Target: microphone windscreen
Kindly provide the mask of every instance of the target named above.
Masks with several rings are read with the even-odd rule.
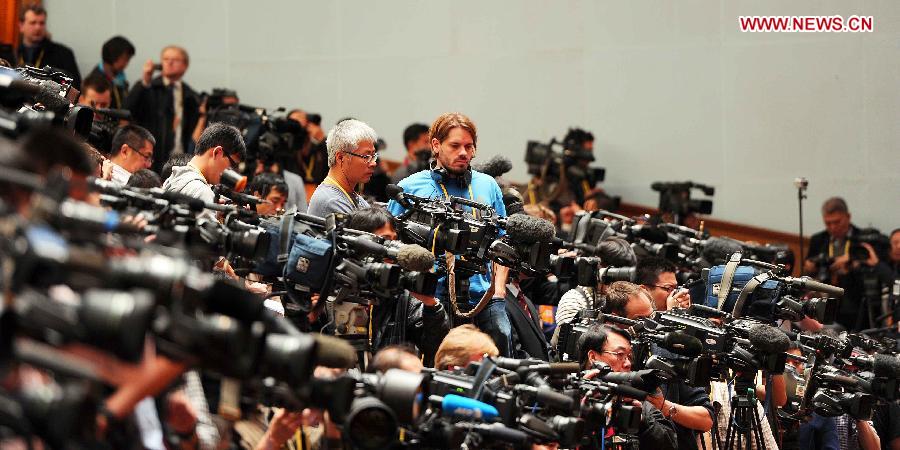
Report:
[[[786,334],[779,329],[771,326],[759,324],[751,327],[748,333],[750,342],[754,349],[766,354],[778,354],[786,352],[790,346],[790,341]]]
[[[874,354],[873,370],[874,374],[879,377],[884,377],[895,378],[900,377],[900,360],[895,356],[880,354]]]
[[[443,397],[441,408],[443,413],[448,416],[475,419],[483,421],[489,421],[499,416],[499,412],[494,406],[474,399],[452,394],[448,394]]]
[[[260,319],[265,309],[264,300],[258,295],[250,292],[230,282],[227,281],[217,280],[209,289],[204,299],[204,304],[210,311],[229,316],[238,320],[250,322]]]
[[[733,253],[742,251],[741,242],[730,238],[720,237],[711,237],[706,242],[706,244],[701,251],[701,255],[706,261],[712,265],[724,264]]]
[[[395,199],[397,195],[404,192],[403,188],[395,184],[388,184],[385,191],[389,199]]]
[[[701,354],[703,350],[702,342],[695,337],[683,333],[675,332],[671,332],[666,334],[663,340],[660,344],[661,347],[667,350],[680,355],[691,357],[697,356]]]
[[[522,214],[516,214],[508,217],[507,221],[506,230],[512,240],[529,244],[539,242],[550,242],[555,236],[555,228],[553,224],[546,220]]]
[[[512,162],[506,157],[501,155],[497,155],[480,165],[473,166],[474,170],[478,171],[495,178],[499,177],[508,172],[512,169]]]
[[[506,210],[507,216],[511,216],[517,214],[525,214],[524,206],[522,202],[516,201],[506,205]]]
[[[397,253],[397,264],[407,271],[427,272],[433,268],[435,260],[434,254],[417,244],[401,246]]]
[[[317,343],[317,352],[316,365],[334,368],[354,368],[358,362],[356,352],[352,345],[342,339],[317,333],[312,335]]]
[[[62,86],[54,82],[45,80],[40,85],[40,92],[34,96],[34,102],[43,104],[49,111],[62,112],[67,111],[70,106],[69,100],[61,96],[60,93]]]

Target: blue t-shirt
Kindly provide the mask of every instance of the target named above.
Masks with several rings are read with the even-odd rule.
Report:
[[[491,206],[499,216],[506,217],[506,212],[500,188],[493,177],[476,171],[472,171],[471,188],[471,195],[468,187],[464,187],[454,180],[450,180],[442,184],[449,195],[469,199]],[[440,183],[433,178],[431,170],[423,170],[405,178],[398,183],[405,193],[421,197],[432,198],[444,198],[444,192]],[[469,293],[470,305],[475,305],[488,289],[491,279],[490,264],[485,275],[477,274],[470,278]],[[447,293],[447,276],[440,278],[435,296],[439,298],[445,298]],[[393,200],[388,202],[388,210],[392,215],[397,216],[404,212],[406,209]],[[471,213],[471,209],[466,207],[466,211]],[[436,254],[438,258],[443,257]]]

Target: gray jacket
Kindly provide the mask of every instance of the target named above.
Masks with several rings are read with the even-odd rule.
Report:
[[[172,168],[172,173],[170,177],[166,179],[162,186],[164,190],[173,192],[196,198],[208,203],[214,203],[215,194],[212,189],[200,172],[195,168],[191,166],[177,166]]]

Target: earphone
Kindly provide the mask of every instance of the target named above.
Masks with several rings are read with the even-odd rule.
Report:
[[[460,188],[466,188],[470,185],[472,177],[471,164],[462,175],[458,176],[451,174],[443,167],[438,166],[436,158],[433,158],[429,163],[432,179],[439,184],[444,183],[446,179],[454,179]]]

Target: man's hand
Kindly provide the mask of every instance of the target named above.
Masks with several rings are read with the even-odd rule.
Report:
[[[879,259],[873,247],[868,243],[860,243],[868,252],[869,256],[867,260],[862,263],[868,266],[873,267],[879,263]]]
[[[189,434],[193,432],[197,423],[197,414],[195,408],[190,402],[186,394],[181,390],[172,392],[168,397],[167,404],[167,422],[175,432],[184,435]]]
[[[433,297],[427,296],[421,294],[410,292],[410,296],[418,300],[423,303],[424,306],[433,307],[437,304],[437,300]]]
[[[152,59],[148,59],[144,64],[142,71],[142,84],[147,88],[150,84],[152,79],[152,75],[154,71],[154,63]]]
[[[112,179],[113,163],[108,159],[104,158],[101,164],[101,178],[108,181]]]
[[[849,271],[849,263],[850,261],[848,253],[835,258],[833,263],[831,264],[830,269],[832,274],[842,275],[846,275]]]
[[[289,412],[284,409],[279,408],[275,408],[275,414],[263,438],[254,449],[279,449],[293,436],[296,431],[303,423],[303,413],[299,412]]]
[[[816,272],[817,266],[813,261],[809,260],[805,260],[803,264],[803,273],[809,275],[813,274]]]
[[[666,299],[666,306],[668,311],[676,307],[686,309],[690,307],[691,303],[691,299],[688,290],[683,288],[674,290]]]

